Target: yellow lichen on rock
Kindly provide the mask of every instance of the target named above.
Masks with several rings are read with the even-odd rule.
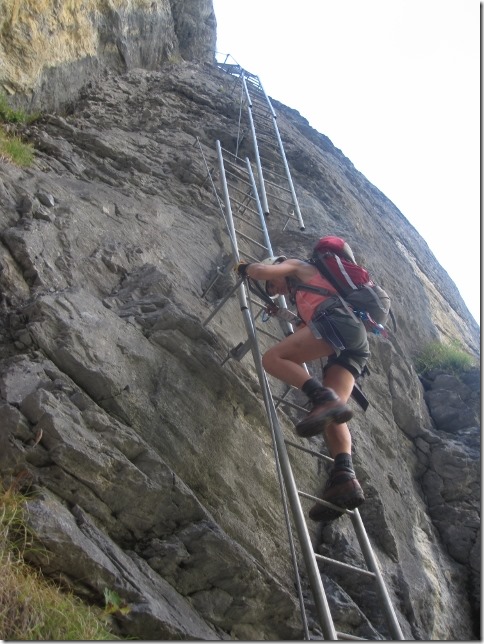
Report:
[[[31,109],[57,109],[68,101],[75,99],[80,88],[107,70],[117,73],[136,68],[157,69],[172,56],[179,54],[183,59],[212,62],[216,39],[216,24],[211,0],[106,0],[0,0],[0,90],[9,93],[17,105]]]
[[[165,5],[164,1],[142,0],[69,0],[3,0],[0,4],[0,81],[14,86],[16,91],[27,91],[34,86],[43,69],[65,63],[96,55],[99,42],[99,26],[103,18],[118,12],[122,14],[138,11],[153,12]]]
[[[0,7],[0,28],[2,36],[0,44],[0,78],[7,80],[16,87],[17,91],[25,91],[33,86],[44,68],[95,54],[98,40],[98,33],[93,23],[93,17],[99,4],[96,0],[80,2],[73,0],[4,0]]]

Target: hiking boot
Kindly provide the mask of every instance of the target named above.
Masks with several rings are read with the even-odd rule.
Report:
[[[354,472],[342,471],[332,472],[325,486],[322,499],[342,508],[351,510],[361,505],[365,500],[364,494]],[[343,513],[323,505],[320,503],[315,503],[309,511],[309,516],[311,520],[328,522],[340,517]]]
[[[335,399],[324,402],[313,403],[313,407],[307,416],[296,425],[296,432],[299,436],[308,437],[324,432],[327,427],[332,423],[341,424],[349,421],[352,417],[353,413],[349,407],[335,394]]]

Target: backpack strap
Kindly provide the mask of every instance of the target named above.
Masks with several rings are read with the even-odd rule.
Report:
[[[334,254],[334,258],[341,272],[345,278],[350,287],[354,290],[359,288],[354,284],[354,283],[351,278],[342,262],[340,257],[338,255]],[[322,264],[324,262],[324,258],[323,257],[323,261]]]
[[[391,308],[389,310],[389,314],[392,320],[394,327],[395,333],[397,330],[397,324],[396,319]]]
[[[331,272],[327,267],[324,261],[321,257],[317,257],[313,256],[309,261],[311,264],[315,265],[322,275],[330,282],[340,295],[344,298],[346,294],[343,290],[341,286],[334,277]],[[349,282],[352,283],[352,282],[348,275]],[[352,288],[356,288],[354,284]],[[347,274],[345,270],[344,273]]]
[[[334,296],[335,294],[331,291],[322,287],[306,284],[302,282],[295,282],[295,280],[291,280],[291,290],[294,292],[298,290],[302,290],[319,294],[323,295]]]

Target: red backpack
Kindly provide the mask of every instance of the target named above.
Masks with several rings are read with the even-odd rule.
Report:
[[[357,264],[351,248],[344,240],[338,237],[329,236],[320,238],[315,246],[310,261],[333,286],[358,317],[362,319],[370,330],[378,332],[376,328],[371,328],[373,322],[375,327],[384,327],[390,313],[390,297],[381,287],[372,280],[367,270]]]

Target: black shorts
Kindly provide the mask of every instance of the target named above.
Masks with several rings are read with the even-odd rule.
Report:
[[[335,353],[329,356],[326,368],[334,364],[338,364],[349,370],[356,378],[360,375],[368,361],[370,354],[368,337],[364,324],[349,313],[339,300],[331,298],[331,300],[325,300],[316,310],[308,325],[316,338],[324,340],[335,349]]]

